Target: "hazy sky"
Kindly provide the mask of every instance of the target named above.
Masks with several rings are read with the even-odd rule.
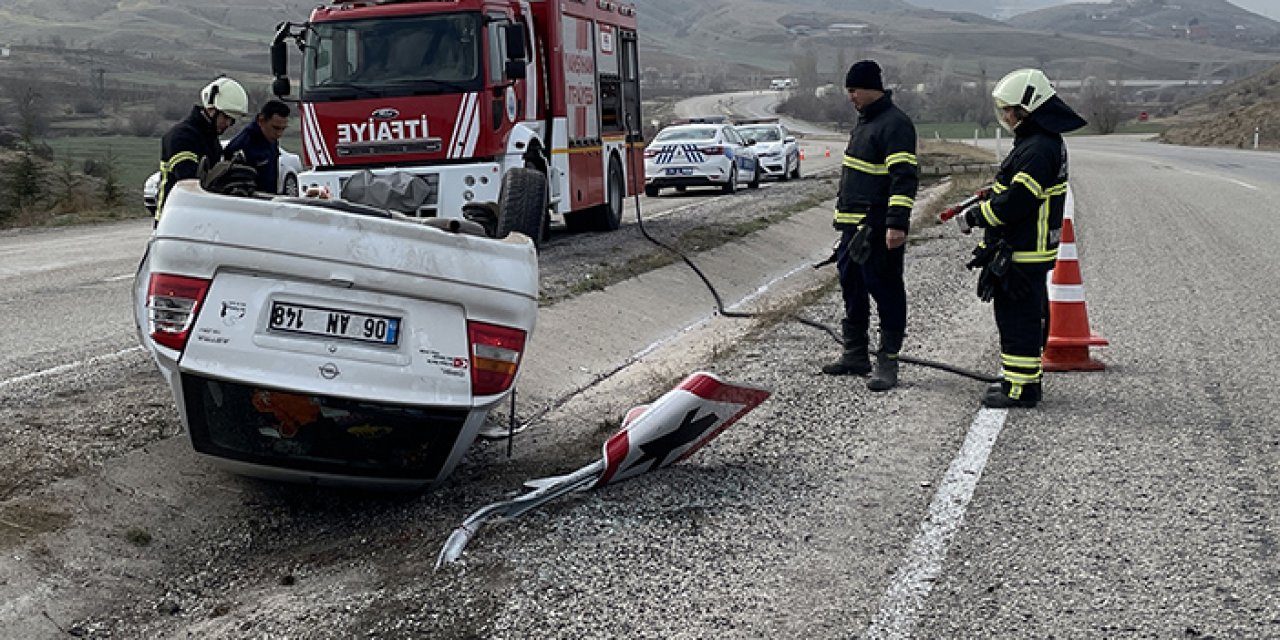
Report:
[[[1280,0],[1229,0],[1234,4],[1240,7],[1271,19],[1280,21]]]

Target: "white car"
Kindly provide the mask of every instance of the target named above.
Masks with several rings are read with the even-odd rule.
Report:
[[[303,171],[303,166],[300,156],[281,147],[278,163],[279,167],[277,193],[284,195],[295,196],[299,195],[298,175]],[[157,171],[149,176],[143,185],[143,203],[149,212],[154,216],[160,184],[161,174]],[[223,140],[224,147],[229,141]]]
[[[751,143],[744,139],[731,124],[685,124],[669,126],[658,133],[645,150],[645,194],[650,197],[658,195],[663,188],[675,187],[681,190],[689,186],[718,186],[726,193],[734,193],[740,185],[758,189],[763,174]]]
[[[766,176],[783,180],[800,177],[801,163],[799,149],[796,139],[784,126],[775,121],[762,122],[753,121],[749,122],[739,122],[736,128],[739,134],[745,138],[756,142],[755,151]]]
[[[288,197],[236,197],[205,192],[189,180],[171,190],[134,282],[134,312],[140,341],[168,384],[195,452],[233,473],[281,480],[358,486],[415,488],[442,483],[471,447],[491,411],[511,394],[537,314],[538,266],[534,242],[520,233],[492,240],[478,223],[453,219],[413,218],[346,201]]]

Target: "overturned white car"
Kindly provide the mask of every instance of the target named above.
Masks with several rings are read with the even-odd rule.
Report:
[[[536,315],[538,275],[534,242],[519,233],[493,240],[470,221],[411,218],[350,202],[288,197],[234,197],[205,192],[195,181],[183,181],[171,193],[134,283],[134,310],[140,338],[170,386],[195,451],[236,472],[259,477],[378,486],[427,486],[444,480],[472,444],[489,411],[511,392]]]

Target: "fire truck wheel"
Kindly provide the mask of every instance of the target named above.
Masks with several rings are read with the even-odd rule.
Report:
[[[588,231],[614,231],[620,228],[622,220],[626,188],[620,163],[616,157],[611,157],[605,192],[606,198],[605,203],[587,210],[565,215],[565,223],[570,232]]]
[[[548,186],[546,177],[539,171],[527,168],[513,168],[504,175],[499,201],[499,214],[496,237],[502,238],[513,232],[519,232],[530,238],[540,247],[544,237],[548,196]]]

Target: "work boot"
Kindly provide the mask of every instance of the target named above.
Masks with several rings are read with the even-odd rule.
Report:
[[[856,324],[847,320],[841,320],[843,353],[837,361],[821,366],[822,373],[829,375],[854,375],[863,376],[869,373],[872,368],[869,360],[867,328],[865,324]]]
[[[890,333],[882,331],[880,349],[877,353],[875,369],[867,383],[867,387],[870,391],[877,392],[887,391],[897,386],[899,362],[897,358],[904,336],[900,333]]]
[[[1018,385],[1013,385],[1006,381],[988,388],[982,399],[982,405],[988,408],[1034,408],[1042,396],[1041,384],[1037,383]]]

